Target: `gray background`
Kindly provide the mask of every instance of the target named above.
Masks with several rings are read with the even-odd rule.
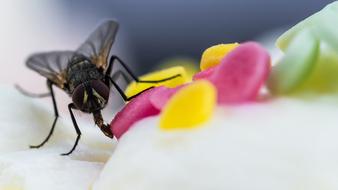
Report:
[[[116,18],[120,22],[121,28],[120,32],[127,34],[129,51],[134,57],[138,65],[145,65],[150,66],[166,58],[173,56],[182,55],[198,59],[204,49],[209,46],[214,44],[230,42],[251,40],[265,32],[272,30],[279,27],[287,27],[292,25],[323,8],[327,4],[334,1],[324,0],[300,0],[296,1],[284,0],[278,1],[256,0],[164,0],[113,0],[93,1],[63,0],[62,5],[69,23],[75,25],[79,23],[83,24],[94,25],[104,18]],[[141,67],[140,72],[147,70],[148,67]]]

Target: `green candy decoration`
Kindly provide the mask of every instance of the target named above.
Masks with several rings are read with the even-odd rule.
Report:
[[[283,58],[280,63],[273,67],[268,81],[268,87],[273,94],[285,94],[291,92],[305,80],[311,73],[313,69],[317,59],[319,50],[319,42],[314,38],[310,31],[304,30],[298,34],[295,38],[289,45]]]
[[[338,2],[334,2],[327,6],[319,12],[309,17],[292,28],[279,37],[277,41],[277,46],[285,52],[285,55],[277,65],[273,67],[267,86],[272,94],[293,94],[316,93],[328,94],[329,93],[338,93],[338,9]]]

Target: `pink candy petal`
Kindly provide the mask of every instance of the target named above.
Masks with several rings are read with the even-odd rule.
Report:
[[[162,109],[170,98],[181,88],[187,85],[185,84],[183,85],[181,85],[174,88],[169,88],[162,86],[155,89],[154,90],[150,96],[150,101],[154,107],[158,109],[158,110],[162,110]]]
[[[267,51],[263,48],[257,43],[253,42],[248,42],[242,44],[235,49],[226,56],[210,78],[210,79],[218,90],[218,102],[222,104],[225,103],[238,103],[242,102],[255,100],[258,94],[260,89],[263,85],[267,79],[271,67],[270,62],[270,57]]]
[[[211,76],[218,66],[219,65],[212,67],[211,67],[198,73],[197,73],[193,76],[193,80],[206,79],[210,78]]]
[[[212,71],[203,71],[197,74],[193,79],[201,79],[201,78],[209,80],[216,86],[218,93],[218,101],[220,104],[231,103],[240,103],[255,100],[257,97],[260,89],[268,77],[271,68],[270,61],[270,57],[267,51],[255,42],[246,42],[237,47],[226,56],[223,59],[220,64],[212,68]]]
[[[156,88],[145,91],[145,92],[136,97],[127,104],[125,106],[120,112],[118,112],[112,121],[110,125],[110,127],[113,133],[116,137],[118,139],[136,122],[146,117],[156,115],[160,113],[160,110],[153,106],[153,105],[150,101],[150,96],[155,89],[156,91]]]

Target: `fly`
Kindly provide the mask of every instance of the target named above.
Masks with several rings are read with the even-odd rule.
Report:
[[[20,91],[24,94],[31,97],[44,97],[51,96],[53,105],[55,117],[48,135],[40,144],[31,146],[29,148],[40,148],[49,140],[53,133],[59,116],[53,88],[55,86],[63,90],[72,98],[72,102],[68,106],[69,111],[73,125],[77,133],[77,137],[73,146],[68,152],[60,155],[69,155],[74,151],[81,137],[81,131],[76,121],[73,110],[78,110],[86,113],[93,114],[93,118],[95,123],[105,135],[110,138],[114,138],[114,134],[111,131],[109,125],[104,122],[101,112],[107,104],[109,97],[111,85],[115,88],[125,101],[128,101],[140,94],[141,92],[128,98],[116,82],[121,75],[125,80],[129,78],[121,69],[113,72],[113,66],[115,62],[120,64],[136,83],[157,83],[172,79],[181,76],[179,74],[159,80],[147,81],[140,80],[120,58],[114,55],[110,55],[110,51],[118,29],[118,22],[110,20],[101,24],[76,51],[57,51],[33,54],[27,59],[26,63],[27,67],[37,72],[47,79],[47,85],[49,92],[42,94],[34,94],[24,91],[21,87],[17,86]]]

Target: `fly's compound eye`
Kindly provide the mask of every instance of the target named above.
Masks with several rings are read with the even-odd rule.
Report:
[[[108,102],[109,94],[109,89],[102,81],[98,80],[94,80],[92,81],[91,82],[91,86],[93,90],[93,95],[96,99],[98,104],[99,103],[102,107],[103,106]]]
[[[86,93],[83,85],[78,85],[74,90],[73,94],[72,95],[72,100],[76,107],[81,110],[84,110],[84,103],[86,102],[84,102],[88,97],[87,93]],[[87,98],[86,96],[87,94]]]

